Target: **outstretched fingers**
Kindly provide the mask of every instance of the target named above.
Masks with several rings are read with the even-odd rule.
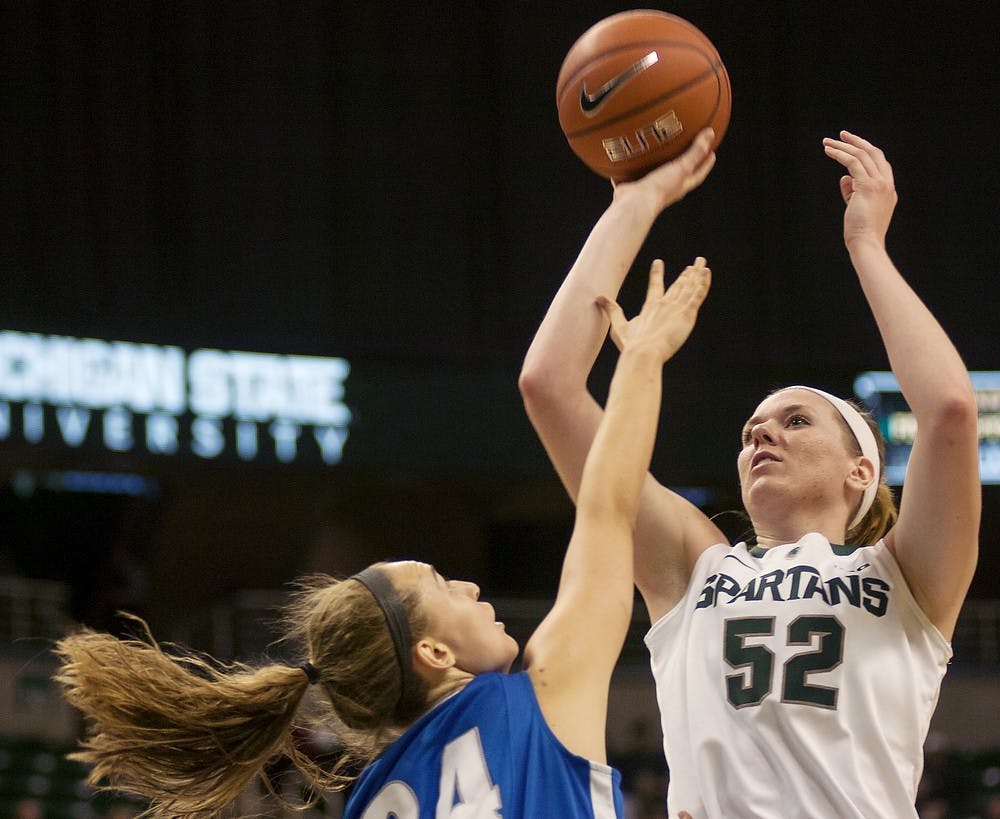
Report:
[[[882,150],[868,141],[843,129],[840,133],[840,139],[824,138],[823,143],[826,154],[843,165],[854,179],[868,178],[885,180],[888,184],[893,185],[893,175],[891,166],[886,159]]]
[[[882,150],[867,140],[843,129],[840,133],[841,138],[845,143],[853,146],[862,152],[865,159],[876,172],[892,180],[892,169]]]
[[[826,154],[846,168],[852,179],[862,179],[871,176],[874,169],[866,164],[861,153],[856,150],[852,150],[850,146],[843,142],[826,138],[824,142],[824,149]]]
[[[691,265],[687,266],[671,285],[664,297],[669,297],[678,308],[691,307],[697,309],[707,296],[711,281],[711,270],[707,266],[706,258],[698,256]]]
[[[637,319],[646,339],[660,350],[663,360],[667,360],[684,344],[695,324],[699,309],[706,297],[710,286],[711,274],[704,257],[699,257],[679,275],[662,296],[654,302],[647,302]]]
[[[657,259],[651,265],[646,299],[639,314],[630,320],[626,318],[621,308],[615,301],[604,295],[596,296],[595,301],[609,319],[611,339],[620,351],[633,342],[649,343],[661,350],[665,360],[673,354],[685,341],[694,325],[698,311],[708,292],[711,280],[711,272],[704,257],[698,257],[664,290],[664,263]]]
[[[664,272],[665,268],[664,263],[661,259],[656,259],[651,264],[647,288],[646,303],[657,300],[664,295]]]
[[[891,167],[881,150],[868,141],[843,129],[840,133],[840,139],[824,138],[823,143],[825,153],[844,167],[848,173],[839,179],[840,192],[846,204],[844,219],[844,238],[847,245],[852,248],[859,241],[874,241],[884,247],[884,240],[897,199]]]

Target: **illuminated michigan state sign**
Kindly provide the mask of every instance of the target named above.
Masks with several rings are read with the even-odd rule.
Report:
[[[92,449],[163,456],[190,455],[209,460],[233,457],[247,461],[339,463],[352,415],[344,401],[349,365],[345,359],[206,349],[186,351],[180,347],[8,331],[0,332],[0,444]]]
[[[858,376],[854,384],[855,393],[872,411],[887,442],[886,479],[891,484],[898,485],[902,483],[916,429],[916,422],[900,391],[898,383],[891,372],[867,372]],[[1000,371],[970,373],[979,409],[979,455],[982,483],[1000,484]]]

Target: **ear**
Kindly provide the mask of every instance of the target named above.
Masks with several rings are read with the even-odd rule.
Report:
[[[875,470],[875,466],[871,459],[864,456],[859,456],[855,461],[853,467],[848,476],[848,485],[853,488],[859,491],[864,491],[877,477]]]
[[[415,668],[422,668],[432,672],[438,672],[446,670],[456,665],[456,657],[448,645],[435,640],[429,637],[424,637],[417,641],[413,648],[413,660]]]

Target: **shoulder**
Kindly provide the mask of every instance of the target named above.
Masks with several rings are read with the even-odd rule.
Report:
[[[746,543],[741,541],[735,544],[731,544],[724,542],[719,542],[709,545],[700,552],[692,568],[691,576],[692,580],[698,576],[710,573],[723,562],[731,558],[749,557],[750,549]]]
[[[505,673],[497,671],[481,674],[475,677],[460,692],[445,700],[429,712],[428,717],[438,711],[444,714],[456,709],[464,714],[473,709],[481,709],[492,717],[505,718],[523,716],[526,711],[539,709],[531,680],[527,671]]]

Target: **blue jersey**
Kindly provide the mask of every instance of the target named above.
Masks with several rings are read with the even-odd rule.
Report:
[[[360,775],[346,808],[344,819],[623,819],[620,772],[572,753],[553,735],[539,707],[529,675],[523,672],[515,674],[488,673],[478,676],[461,691],[437,705],[412,726]]]

